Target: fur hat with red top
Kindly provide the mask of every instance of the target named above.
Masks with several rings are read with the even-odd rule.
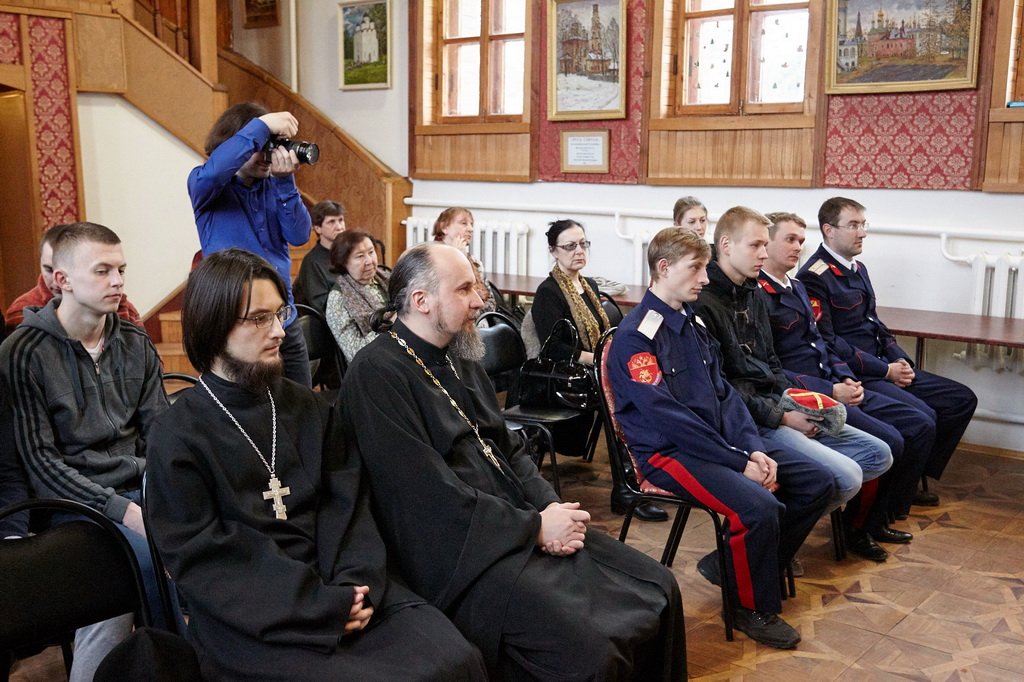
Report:
[[[837,435],[845,425],[847,415],[845,405],[824,394],[799,388],[789,388],[784,393],[779,403],[779,407],[784,411],[796,411],[814,417],[820,417],[821,421],[818,424],[820,431],[832,435]]]

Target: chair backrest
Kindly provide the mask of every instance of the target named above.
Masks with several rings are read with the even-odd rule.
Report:
[[[133,611],[138,625],[152,625],[139,565],[128,541],[112,521],[90,507],[69,500],[33,499],[13,504],[0,511],[0,518],[27,510],[47,510],[82,516],[84,520],[76,520],[52,526],[29,538],[4,541],[0,549],[0,633],[0,650],[12,650],[50,641],[78,628]]]
[[[188,390],[198,383],[198,378],[188,374],[177,372],[165,372],[162,377],[166,394],[170,404],[174,404],[184,391]],[[183,386],[179,386],[175,387],[176,384],[186,384]]]
[[[313,386],[328,389],[338,388],[347,368],[347,362],[337,343],[323,314],[314,308],[303,304],[295,304],[299,315],[295,323],[300,325],[307,347]]]
[[[479,332],[485,348],[485,353],[482,363],[489,377],[493,378],[505,372],[519,370],[526,359],[525,347],[517,325],[507,314],[496,311],[481,314],[477,321]]]
[[[610,295],[600,290],[599,295],[600,302],[605,313],[609,319],[610,327],[616,327],[622,322],[624,315],[618,304],[614,301]]]
[[[639,494],[642,475],[637,462],[626,441],[620,425],[615,415],[615,396],[608,375],[608,360],[613,338],[617,328],[613,327],[602,335],[595,353],[595,370],[597,377],[600,399],[600,412],[603,419],[610,465],[632,491]]]
[[[525,312],[522,306],[512,304],[495,284],[488,279],[485,283],[488,290],[495,305],[496,311],[503,313],[512,319],[517,329],[520,328]]]

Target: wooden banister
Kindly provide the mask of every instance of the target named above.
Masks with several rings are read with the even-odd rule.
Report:
[[[258,101],[272,111],[291,111],[299,121],[299,139],[317,142],[320,148],[320,161],[314,166],[301,168],[297,173],[297,182],[304,195],[314,201],[332,199],[341,201],[347,209],[346,221],[349,228],[364,230],[383,240],[387,248],[388,261],[392,262],[405,247],[405,232],[401,222],[411,213],[402,201],[411,194],[411,184],[408,179],[395,173],[304,98],[251,62],[233,51],[221,49],[218,71],[221,81],[227,88],[230,104],[246,101]]]

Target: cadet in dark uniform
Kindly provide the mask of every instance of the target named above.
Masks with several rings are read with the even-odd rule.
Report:
[[[866,532],[880,542],[906,543],[912,539],[911,534],[887,528],[887,511],[908,510],[931,450],[935,432],[935,422],[910,405],[864,388],[854,372],[827,345],[818,330],[806,291],[799,280],[788,277],[787,273],[797,265],[805,238],[806,223],[797,215],[790,213],[773,213],[766,216],[773,222],[769,230],[768,258],[757,280],[767,300],[775,349],[786,375],[800,387],[830,395],[847,406],[847,423],[884,440],[893,451],[894,466],[879,479],[881,485],[875,503],[868,508],[863,504],[857,509],[846,508],[851,549],[863,542],[860,536]]]
[[[960,383],[913,367],[912,360],[877,316],[875,295],[866,267],[854,258],[862,252],[868,226],[864,206],[850,199],[835,196],[822,204],[818,216],[824,242],[799,272],[798,277],[806,287],[822,336],[850,366],[867,388],[904,402],[931,416],[936,425],[936,437],[924,472],[929,476],[938,480],[965,432],[977,405],[977,397],[971,389]],[[938,497],[932,493],[921,492],[913,499],[916,504],[937,505]]]
[[[658,486],[705,505],[727,517],[730,530],[728,549],[729,581],[737,597],[736,627],[756,641],[780,648],[791,648],[799,642],[799,634],[780,617],[779,576],[825,509],[834,489],[830,471],[813,459],[796,452],[766,446],[741,398],[721,373],[717,348],[690,307],[707,281],[706,269],[711,249],[693,230],[676,226],[662,230],[650,244],[648,255],[653,281],[649,291],[620,326],[610,350],[608,370],[617,405],[616,413],[645,477]],[[714,555],[709,555],[699,562],[700,573],[713,582],[720,581]]]

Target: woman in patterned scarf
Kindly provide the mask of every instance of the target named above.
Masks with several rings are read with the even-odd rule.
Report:
[[[551,346],[553,358],[571,358],[588,365],[593,365],[595,347],[602,333],[610,327],[609,320],[602,307],[594,280],[583,277],[581,271],[588,264],[590,243],[581,224],[571,220],[561,220],[550,223],[546,234],[550,251],[556,262],[549,276],[538,288],[533,302],[532,313],[539,341],[543,343],[551,333],[558,320],[567,319],[572,322],[578,333],[578,342],[574,347],[561,338],[554,338]]]
[[[336,282],[328,296],[326,307],[326,320],[347,361],[351,361],[357,351],[374,339],[377,334],[370,329],[368,318],[373,312],[387,303],[387,271],[379,269],[376,250],[371,234],[359,231],[346,231],[336,238],[330,252],[331,272],[338,275]]]

